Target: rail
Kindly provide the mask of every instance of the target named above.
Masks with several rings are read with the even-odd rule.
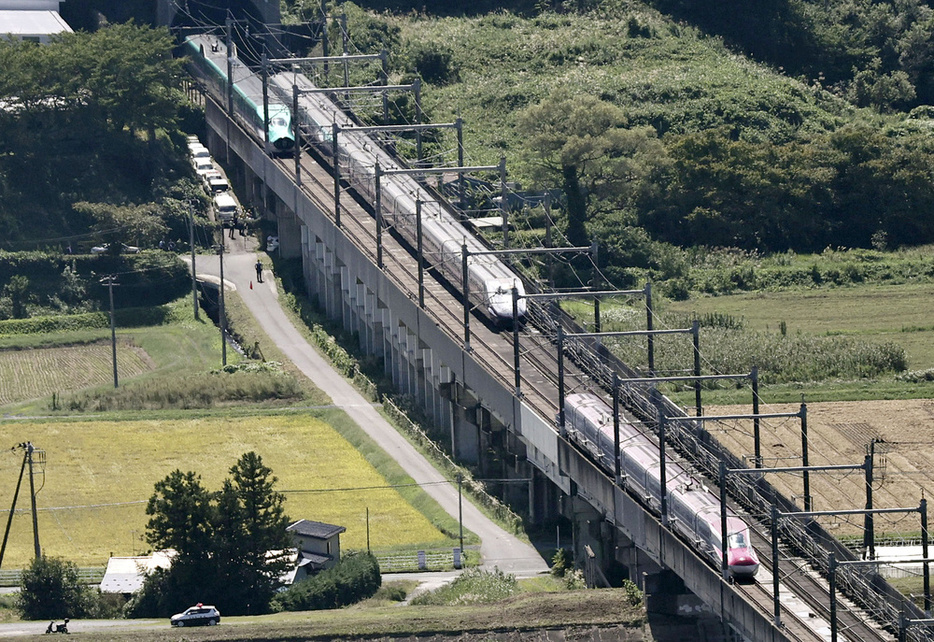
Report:
[[[909,599],[899,594],[874,571],[852,567],[842,567],[838,572],[838,587],[892,630],[897,629],[903,615],[920,619],[924,614]],[[717,478],[721,460],[732,468],[742,468],[746,465],[716,441],[698,421],[678,421],[670,423],[668,435],[672,445],[710,477]],[[627,378],[636,378],[642,374],[623,363],[594,337],[567,339],[565,356],[581,369],[581,384],[598,386],[606,390],[611,389],[614,374],[621,373]],[[796,520],[783,519],[779,529],[783,540],[790,542],[811,565],[826,575],[828,568],[827,554],[832,551],[840,561],[855,559],[855,555],[812,520],[802,523]],[[780,495],[763,476],[757,479],[735,476],[728,477],[727,485],[730,495],[761,520],[767,515],[774,503],[782,513],[801,511],[791,500]],[[529,320],[543,335],[545,340],[555,342],[558,324],[572,333],[583,331],[578,324],[553,303],[545,306],[529,301]],[[620,403],[641,420],[650,425],[657,422],[658,410],[648,395],[648,389],[632,382],[620,387]],[[376,235],[368,229],[372,216],[361,217],[349,215],[341,228],[374,263],[376,255],[373,245]],[[505,386],[512,388],[512,364],[495,351],[475,348],[471,355],[489,368]],[[393,262],[384,273],[414,300],[417,295],[412,286],[411,256],[406,263],[387,252]],[[425,305],[425,311],[442,322],[438,324],[454,341],[459,341],[458,333],[452,329],[461,325],[456,313],[444,305]],[[315,180],[321,193],[316,194],[303,183],[300,188],[325,212],[329,212],[325,200],[333,186],[329,174],[327,181]],[[688,417],[684,411],[665,397],[660,402],[667,417]],[[933,640],[925,631],[914,629],[905,632],[908,640]],[[535,408],[548,413],[548,404],[542,395]],[[541,374],[553,381],[554,372],[544,367]],[[364,210],[357,204],[357,214]],[[533,288],[527,283],[527,292]]]
[[[415,551],[411,553],[400,553],[385,555],[375,554],[381,573],[398,573],[428,571],[437,571],[452,570],[464,566],[464,559],[454,549],[443,550]]]

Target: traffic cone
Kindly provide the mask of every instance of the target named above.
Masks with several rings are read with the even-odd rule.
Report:
[[[253,287],[252,281],[251,279],[249,286],[249,287],[252,291]]]

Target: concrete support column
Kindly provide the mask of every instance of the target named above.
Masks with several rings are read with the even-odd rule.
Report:
[[[476,413],[474,409],[475,403],[471,400],[467,406],[459,403],[454,406],[452,431],[454,443],[454,448],[458,461],[476,465],[482,464],[480,454],[481,450],[480,429],[476,422]]]

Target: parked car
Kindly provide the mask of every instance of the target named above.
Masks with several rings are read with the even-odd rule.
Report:
[[[211,156],[210,152],[206,147],[199,145],[195,146],[189,146],[189,154],[192,159],[206,159],[210,160]]]
[[[214,171],[203,174],[202,177],[206,190],[212,194],[229,190],[229,183],[219,171],[215,170]]]
[[[110,244],[104,244],[99,246],[94,246],[89,250],[93,254],[103,254],[110,251]],[[125,253],[136,254],[140,253],[140,248],[138,247],[125,244],[121,244],[121,253]]]
[[[213,163],[210,158],[197,158],[192,161],[195,170],[198,176],[202,177],[209,172],[216,171]]]
[[[221,616],[218,610],[215,606],[204,605],[200,603],[180,613],[173,615],[170,620],[170,624],[175,627],[196,626],[202,625],[213,626],[220,623]]]

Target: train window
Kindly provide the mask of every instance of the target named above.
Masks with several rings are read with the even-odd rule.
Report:
[[[745,548],[749,546],[745,532],[737,532],[730,534],[728,540],[730,548]]]

